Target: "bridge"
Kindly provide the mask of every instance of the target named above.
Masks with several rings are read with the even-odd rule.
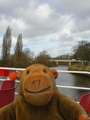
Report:
[[[52,59],[49,61],[55,61],[56,63],[56,65],[58,65],[62,63],[63,64],[64,63],[68,63],[69,67],[71,64],[72,63],[82,63],[83,65],[83,61],[74,59],[70,60],[66,60],[58,59]]]

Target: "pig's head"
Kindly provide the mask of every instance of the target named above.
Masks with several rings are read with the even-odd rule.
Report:
[[[23,95],[28,102],[33,105],[38,106],[46,105],[51,99],[54,93],[56,87],[55,80],[56,79],[58,75],[57,71],[53,69],[54,70],[51,70],[47,67],[44,65],[38,64],[34,64],[30,66],[26,68],[26,69],[23,73],[20,80],[20,84],[19,93]]]

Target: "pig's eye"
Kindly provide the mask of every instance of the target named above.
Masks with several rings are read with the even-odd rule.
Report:
[[[28,74],[31,72],[27,71],[27,75]]]
[[[44,73],[46,73],[46,70],[43,70]]]

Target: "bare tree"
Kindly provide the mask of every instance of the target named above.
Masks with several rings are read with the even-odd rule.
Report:
[[[4,36],[3,41],[2,54],[2,60],[4,61],[9,60],[10,56],[10,54],[11,42],[12,38],[11,40],[11,29],[12,28],[8,27]]]
[[[43,50],[45,51],[40,52],[38,56],[35,58],[35,62],[38,63],[42,64],[47,65],[50,59],[50,56],[47,51]]]
[[[33,59],[34,55],[34,54],[29,48],[25,48],[23,51],[24,53],[27,57],[28,58]]]
[[[15,48],[15,54],[17,58],[17,61],[19,59],[22,53],[23,45],[22,38],[22,34],[19,34]]]

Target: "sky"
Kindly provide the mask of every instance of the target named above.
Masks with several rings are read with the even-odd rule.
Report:
[[[73,53],[72,48],[77,45],[79,41],[85,40],[90,42],[90,0],[0,0],[0,56],[1,56],[3,37],[5,33],[8,26],[10,26],[11,30],[12,40],[11,53],[15,52],[14,51],[14,48],[16,44],[17,40],[19,34],[22,34],[23,45],[23,49],[28,48],[34,53],[34,56],[36,56],[41,52],[44,50],[48,52],[48,55],[49,53],[51,57],[56,57],[60,55],[68,54],[69,52],[69,54]]]

